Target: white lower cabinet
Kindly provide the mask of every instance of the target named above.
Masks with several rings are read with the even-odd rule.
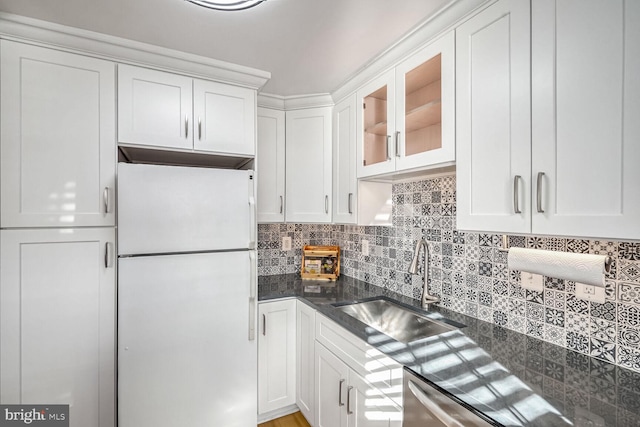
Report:
[[[316,341],[316,363],[315,367],[317,386],[316,413],[316,427],[400,427],[402,423],[402,409],[345,363],[320,343]]]
[[[296,403],[301,412],[308,422],[313,426],[315,422],[315,386],[314,363],[315,325],[315,310],[310,307],[301,301],[297,301],[296,316],[297,327],[296,328],[296,370],[297,374],[296,395]]]
[[[316,408],[315,427],[383,427],[400,427],[402,423],[402,366],[324,316],[318,315],[316,319],[315,371],[316,389]]]
[[[258,310],[259,318],[258,357],[258,413],[263,414],[281,409],[285,407],[296,403],[296,299],[288,299],[261,303]]]
[[[115,268],[113,247],[116,232],[111,228],[82,229],[59,229],[0,230],[0,248],[2,255],[0,266],[0,401],[4,404],[70,404],[70,427],[107,427],[115,425]]]

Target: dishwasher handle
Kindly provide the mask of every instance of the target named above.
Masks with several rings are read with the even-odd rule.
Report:
[[[420,403],[424,406],[437,418],[444,424],[448,427],[463,427],[465,426],[456,420],[443,410],[439,405],[432,401],[426,393],[417,385],[412,381],[408,380],[408,386],[412,393]]]

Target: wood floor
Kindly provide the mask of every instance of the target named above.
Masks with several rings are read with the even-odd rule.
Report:
[[[258,425],[258,427],[310,427],[303,415],[299,412],[295,412],[295,413],[276,419]]]

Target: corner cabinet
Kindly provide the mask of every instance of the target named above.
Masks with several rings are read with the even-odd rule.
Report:
[[[286,218],[287,222],[320,223],[330,223],[332,215],[332,174],[331,107],[319,107],[289,111],[286,112]]]
[[[404,171],[426,169],[438,166],[451,166],[455,160],[455,59],[454,33],[450,32],[421,49],[395,67],[364,86],[357,93],[358,108],[357,159],[357,177],[361,178]]]
[[[500,0],[457,28],[457,43],[458,229],[631,239],[640,238],[640,194],[635,187],[640,180],[640,144],[640,122],[628,118],[640,116],[640,88],[636,76],[640,74],[640,35],[633,23],[640,19],[640,6],[621,0],[610,2],[565,3],[557,1],[521,2]]]
[[[255,152],[255,137],[256,95],[254,90],[150,69],[120,64],[118,68],[118,141],[123,144],[138,145],[244,156],[253,156]]]
[[[285,112],[283,111],[259,107],[257,118],[257,220],[262,223],[275,222],[284,222],[285,216]]]
[[[260,303],[258,308],[259,322],[258,351],[258,414],[263,414],[296,404],[296,299],[289,299],[277,301]]]
[[[115,226],[114,200],[116,161],[115,108],[115,64],[95,58],[9,41],[3,39],[0,43],[1,57],[0,75],[1,145],[1,207],[0,224],[2,228],[36,227]]]
[[[66,228],[61,229],[1,230],[0,237],[2,258],[0,264],[0,400],[4,404],[27,404],[31,403],[70,404],[70,427],[115,426],[115,314],[115,266],[114,254],[115,230],[111,228]]]

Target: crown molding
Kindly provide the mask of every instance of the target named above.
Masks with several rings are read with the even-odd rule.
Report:
[[[104,34],[17,15],[0,12],[0,38],[8,39],[85,54],[85,55],[127,64],[150,67],[170,72],[232,84],[258,90],[263,87],[271,76],[269,72],[158,46]]]
[[[421,23],[400,40],[386,49],[363,66],[331,93],[333,99],[336,104],[381,74],[393,68],[402,61],[418,50],[449,31],[453,31],[456,26],[479,10],[496,1],[494,0],[452,0],[439,11]]]
[[[260,93],[258,96],[258,106],[268,108],[286,111],[310,108],[323,107],[332,107],[334,104],[332,96],[328,93],[322,94],[299,95],[291,96],[283,96],[272,94]]]

